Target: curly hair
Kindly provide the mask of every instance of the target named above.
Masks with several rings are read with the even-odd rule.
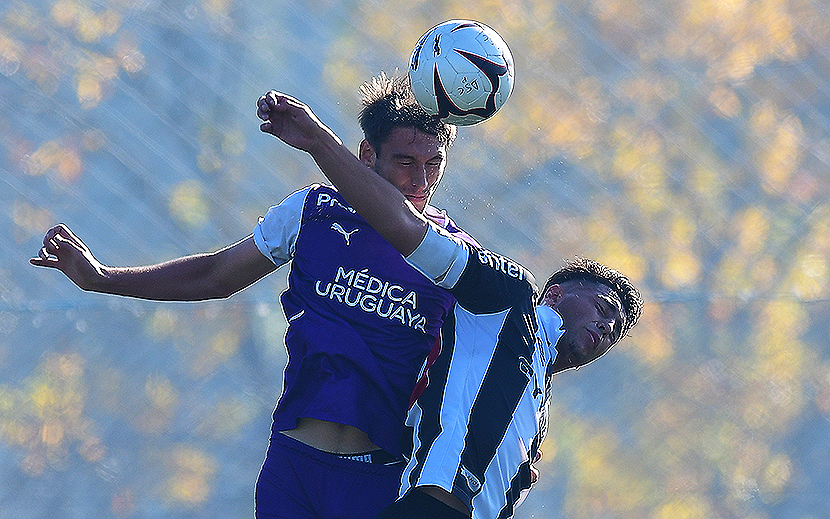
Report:
[[[411,90],[408,76],[396,73],[390,77],[381,71],[379,75],[364,83],[360,88],[362,107],[358,119],[367,141],[380,153],[380,147],[388,138],[393,129],[399,127],[414,128],[424,133],[438,137],[440,142],[449,148],[456,137],[456,126],[443,122],[435,116],[428,114],[417,102]]]
[[[545,293],[551,285],[560,284],[567,281],[580,280],[597,282],[606,285],[616,292],[620,298],[623,309],[620,338],[624,337],[632,327],[636,325],[643,311],[644,302],[638,290],[627,277],[619,272],[591,259],[577,257],[576,259],[569,261],[561,268],[555,272],[549,277],[539,298],[540,304]]]

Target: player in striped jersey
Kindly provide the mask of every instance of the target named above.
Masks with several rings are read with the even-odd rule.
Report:
[[[591,260],[575,261],[552,275],[538,297],[533,275],[509,258],[466,244],[426,221],[392,186],[375,175],[344,148],[338,138],[300,101],[272,91],[259,99],[261,129],[310,154],[348,202],[414,266],[437,284],[449,290],[457,301],[441,329],[442,351],[427,372],[430,380],[410,410],[408,421],[414,431],[414,447],[402,481],[401,498],[377,517],[385,519],[473,517],[491,519],[511,516],[524,491],[531,486],[531,463],[546,432],[550,381],[553,374],[589,363],[604,354],[635,325],[642,311],[642,298],[626,277]]]

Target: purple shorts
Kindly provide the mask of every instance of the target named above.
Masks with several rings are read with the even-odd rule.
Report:
[[[345,459],[333,454],[320,451],[281,434],[275,434],[270,443],[267,455],[256,484],[255,505],[257,519],[362,519],[372,519],[385,507],[394,502],[398,495],[404,463],[390,465]]]

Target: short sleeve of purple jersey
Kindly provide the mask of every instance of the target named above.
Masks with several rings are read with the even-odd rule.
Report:
[[[270,208],[264,217],[260,218],[253,232],[255,244],[261,252],[278,266],[282,265],[294,257],[295,246],[300,227],[304,202],[311,187],[306,187],[288,196],[279,204]]]

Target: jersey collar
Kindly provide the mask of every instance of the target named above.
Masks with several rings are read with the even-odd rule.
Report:
[[[557,353],[556,346],[559,339],[564,332],[562,328],[562,320],[559,314],[551,307],[547,305],[538,305],[536,308],[536,314],[539,325],[537,335],[540,341],[540,346],[543,350],[542,353],[546,358],[544,363],[552,362]]]

